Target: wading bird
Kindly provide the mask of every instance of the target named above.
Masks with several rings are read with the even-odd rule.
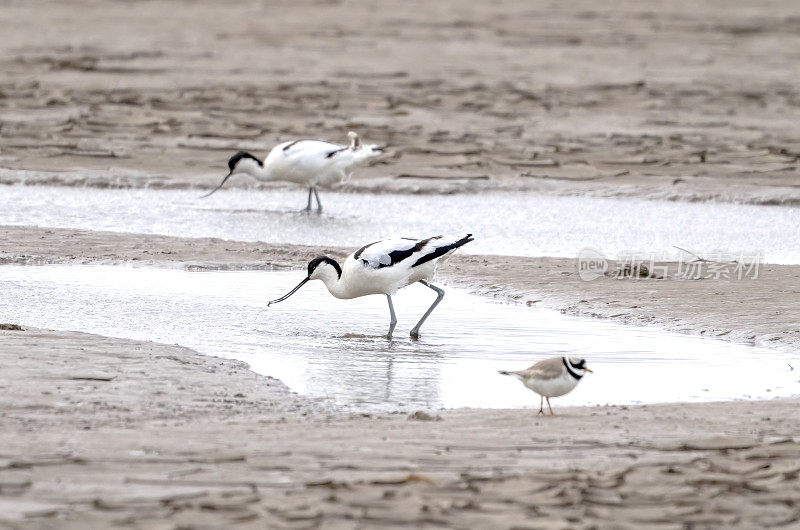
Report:
[[[586,362],[583,358],[565,357],[556,357],[540,361],[525,370],[515,371],[499,371],[500,374],[515,376],[528,388],[541,396],[539,414],[544,415],[543,405],[546,398],[551,415],[554,415],[549,399],[551,397],[557,397],[567,394],[575,388],[585,373],[593,371],[586,367]]]
[[[381,154],[383,148],[375,145],[365,145],[361,143],[358,135],[352,131],[347,134],[351,142],[348,146],[313,140],[298,140],[281,143],[273,148],[263,162],[251,154],[241,151],[230,158],[228,162],[229,172],[217,187],[200,198],[205,198],[219,190],[231,176],[239,174],[248,174],[261,181],[286,181],[302,184],[308,187],[308,203],[304,211],[310,211],[312,207],[312,192],[316,199],[318,212],[323,211],[316,186],[348,181],[351,175],[352,169]]]
[[[390,313],[390,325],[387,338],[391,337],[397,321],[392,301],[392,295],[402,288],[414,283],[419,282],[437,292],[437,298],[410,332],[411,338],[418,338],[420,327],[443,298],[444,290],[430,283],[434,276],[437,265],[458,248],[473,240],[472,233],[460,238],[446,238],[442,236],[435,236],[424,239],[404,238],[392,238],[368,244],[347,257],[342,268],[334,259],[324,256],[315,258],[308,263],[308,276],[287,294],[267,304],[271,305],[283,301],[292,295],[310,280],[322,280],[334,298],[349,299],[368,295],[383,294],[387,297]]]

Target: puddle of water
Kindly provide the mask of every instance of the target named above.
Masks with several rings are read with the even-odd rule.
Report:
[[[6,186],[0,188],[0,224],[40,226],[157,234],[187,237],[215,237],[243,241],[356,247],[389,236],[422,236],[439,233],[475,233],[476,240],[461,251],[479,254],[573,257],[584,247],[596,248],[611,258],[630,252],[664,252],[677,256],[672,244],[707,255],[719,250],[727,253],[762,252],[766,263],[800,263],[800,207],[775,207],[714,203],[690,203],[583,197],[555,197],[522,192],[448,195],[373,195],[324,192],[321,197],[327,212],[322,216],[297,213],[307,199],[302,189],[266,191],[224,190],[207,199],[198,199],[199,191],[171,190],[104,190],[87,188]]]
[[[451,288],[422,330],[420,341],[411,341],[407,333],[435,296],[421,285],[404,289],[394,298],[399,322],[392,343],[381,337],[389,324],[385,297],[374,296],[353,300],[336,300],[328,294],[321,282],[311,282],[288,301],[266,309],[266,303],[297,283],[300,272],[190,272],[179,270],[100,266],[0,266],[0,287],[3,293],[0,320],[42,327],[185,345],[206,354],[243,360],[259,373],[277,377],[298,393],[325,398],[357,410],[386,410],[437,407],[538,407],[538,397],[511,378],[496,374],[499,369],[521,369],[542,358],[582,351],[596,373],[588,375],[570,395],[554,400],[555,406],[725,400],[787,396],[800,393],[800,371],[790,371],[789,364],[800,367],[795,354],[563,315],[553,311],[498,303]]]

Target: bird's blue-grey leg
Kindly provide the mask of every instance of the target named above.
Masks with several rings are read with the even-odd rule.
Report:
[[[392,300],[390,295],[386,294],[387,298],[390,312],[390,325],[389,330],[387,334],[387,338],[391,338],[392,334],[397,322]]]
[[[300,211],[310,211],[312,207],[312,195],[313,187],[309,187],[308,194],[308,199],[306,208]]]
[[[322,213],[322,206],[319,197],[316,187],[313,187],[312,189],[317,202],[317,209],[318,213]],[[309,208],[310,206],[310,201],[309,203]]]
[[[419,330],[421,326],[439,303],[443,299],[444,295],[444,290],[431,284],[424,280],[419,280],[422,284],[437,292],[437,298],[422,317],[419,321],[410,332],[412,338],[419,338]]]

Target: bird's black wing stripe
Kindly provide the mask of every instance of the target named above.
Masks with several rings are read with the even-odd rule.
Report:
[[[354,254],[354,259],[359,259],[359,258],[364,251],[369,247],[379,242],[380,241],[376,241],[368,244],[364,246],[357,250]]]
[[[471,241],[473,241],[472,234],[467,234],[465,237],[451,244],[438,247],[432,252],[419,258],[412,266],[412,268],[438,258],[451,251]]]
[[[298,143],[303,140],[295,140],[290,143],[283,148],[282,151],[285,152]]]
[[[377,241],[368,244],[358,249],[354,254],[354,259],[356,259],[360,258],[361,254],[369,247],[375,244],[380,242],[381,241]],[[402,237],[401,239],[412,241],[414,241],[417,239],[406,237]],[[435,237],[439,237],[441,236],[437,236]]]
[[[342,151],[348,150],[350,148],[346,147],[342,147],[342,148],[331,151],[326,154],[326,158],[330,158]]]
[[[378,268],[389,267],[401,262],[408,258],[416,252],[422,249],[428,242],[442,236],[434,236],[432,237],[418,241],[414,246],[407,250],[394,250],[388,254],[391,260],[389,264],[380,264]]]
[[[571,376],[577,380],[580,380],[583,376],[578,374],[575,372],[573,370],[566,358],[567,357],[562,357],[562,361],[567,371]]]
[[[396,250],[392,251],[387,254],[390,260],[390,263],[379,263],[376,268],[378,269],[393,266],[403,261],[422,249],[426,244],[432,240],[440,238],[442,236],[434,236],[429,238],[417,241],[411,248],[404,250]],[[368,247],[375,243],[373,243],[360,249],[354,254],[354,258],[358,259],[362,252]],[[370,265],[369,261],[361,259],[364,265]]]

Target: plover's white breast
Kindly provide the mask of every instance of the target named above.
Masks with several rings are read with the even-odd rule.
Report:
[[[526,378],[523,382],[526,387],[543,396],[548,397],[558,397],[566,394],[576,387],[578,380],[568,374],[565,370],[561,376],[549,379],[545,379],[533,377]]]

